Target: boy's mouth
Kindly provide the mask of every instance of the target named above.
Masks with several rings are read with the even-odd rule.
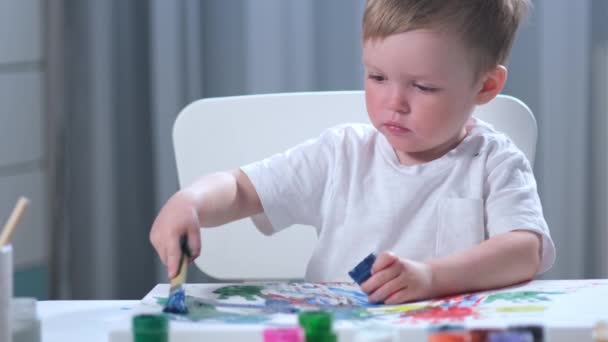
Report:
[[[388,122],[384,124],[384,126],[390,133],[398,135],[408,134],[411,130],[397,123],[393,122]]]

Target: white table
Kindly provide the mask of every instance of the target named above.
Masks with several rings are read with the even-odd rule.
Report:
[[[38,305],[39,316],[42,321],[42,342],[49,342],[108,342],[111,328],[120,320],[124,320],[131,316],[130,311],[139,304],[139,300],[111,300],[109,301],[41,301]],[[549,334],[547,341],[567,341],[590,342],[588,331],[589,327],[579,327],[571,329],[565,329],[561,332],[553,331],[553,334]]]
[[[469,296],[445,300],[439,299],[440,306],[430,303],[425,304],[428,311],[418,312],[423,316],[413,316],[419,320],[430,312],[452,302],[460,308],[475,308],[477,319],[471,316],[463,322],[468,328],[506,323],[510,326],[514,325],[539,323],[545,326],[546,342],[591,342],[591,330],[596,322],[608,319],[608,279],[599,280],[567,281],[538,281],[511,288],[473,295],[474,304]],[[143,300],[115,301],[39,301],[39,314],[42,321],[43,341],[79,342],[84,341],[105,341],[122,342],[131,342],[131,316],[143,312],[160,312],[162,308],[157,301],[168,293],[168,284],[162,284],[155,287]],[[171,322],[171,337],[173,341],[188,342],[199,341],[203,338],[213,341],[262,342],[261,333],[270,321],[260,324],[233,324],[221,323],[221,317],[219,323],[208,322],[201,324],[190,322]],[[215,290],[223,284],[188,284],[186,290],[190,297],[216,301],[216,310],[234,310],[234,305],[239,303],[264,305],[264,299],[257,297],[253,301],[239,297],[221,299]],[[426,332],[424,325],[412,322],[396,321],[392,316],[388,318],[399,332],[400,341],[426,341]],[[341,342],[353,341],[355,333],[362,327],[356,322],[340,321],[334,326]],[[264,285],[264,296],[279,294],[287,296],[283,285]],[[314,291],[306,289],[306,294],[318,299],[326,290],[324,285],[318,284]],[[297,321],[297,317],[287,314],[290,325]],[[301,294],[295,290],[294,296]]]
[[[110,332],[120,326],[126,329],[136,307],[140,304],[140,300],[89,300],[91,301],[81,300],[77,301],[38,301],[38,313],[42,323],[42,342],[106,342],[110,341]],[[261,334],[262,328],[258,326],[245,326],[239,335],[231,334],[231,338],[236,338],[235,341],[248,342],[247,336],[251,336],[252,330],[259,330],[254,342],[257,342]],[[181,341],[200,341],[200,338],[195,338],[187,332],[173,332],[175,338]],[[348,341],[353,339],[354,331],[348,331],[340,330],[339,335],[339,341]],[[129,334],[124,331],[115,334],[114,339],[121,341],[131,340]],[[216,331],[216,339],[205,339],[211,341],[224,341],[225,335],[221,329]],[[425,335],[421,330],[420,341],[426,341]],[[207,337],[215,335],[210,335],[207,331]]]
[[[111,325],[118,321],[130,316],[129,311],[139,303],[139,300],[114,300],[110,301],[42,301],[38,302],[38,310],[39,316],[42,322],[42,342],[80,342],[84,341],[93,342],[107,342]]]

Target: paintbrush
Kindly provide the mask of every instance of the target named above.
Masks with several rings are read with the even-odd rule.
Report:
[[[0,236],[0,247],[7,245],[10,241],[13,233],[16,227],[19,223],[29,204],[29,200],[24,197],[20,197],[15,206],[7,222],[4,227]]]
[[[182,236],[180,240],[180,247],[181,253],[177,275],[170,280],[170,289],[168,301],[163,311],[167,313],[186,314],[188,311],[185,301],[185,292],[184,285],[186,278],[188,263],[191,255],[186,236]]]

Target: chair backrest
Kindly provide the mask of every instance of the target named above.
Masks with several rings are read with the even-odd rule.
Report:
[[[202,175],[217,171],[232,169],[282,151],[319,134],[328,127],[347,122],[368,122],[363,91],[333,91],[327,92],[291,93],[212,98],[195,101],[182,110],[174,124],[173,137],[180,186],[185,187]],[[310,227],[296,226],[269,237],[260,233],[248,218],[218,228],[202,230],[202,252],[196,263],[201,270],[212,277],[228,281],[245,279],[250,280],[302,279],[317,238],[315,230]],[[509,135],[530,160],[534,159],[536,139],[536,123],[529,109],[520,101],[512,97],[500,95],[493,101],[477,109],[475,115]]]

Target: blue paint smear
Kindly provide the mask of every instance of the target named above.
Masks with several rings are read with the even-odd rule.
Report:
[[[332,287],[327,288],[333,292],[340,293],[348,297],[353,302],[352,304],[356,306],[371,307],[379,306],[379,304],[373,304],[369,303],[368,297],[365,293],[357,291],[342,289],[344,288]]]
[[[291,314],[299,312],[299,309],[292,305],[289,301],[278,299],[266,299],[265,302],[264,312],[271,313],[287,313]]]
[[[188,314],[188,309],[185,302],[185,292],[183,288],[181,288],[171,294],[167,302],[167,304],[163,311],[163,312],[167,313],[182,314]]]

